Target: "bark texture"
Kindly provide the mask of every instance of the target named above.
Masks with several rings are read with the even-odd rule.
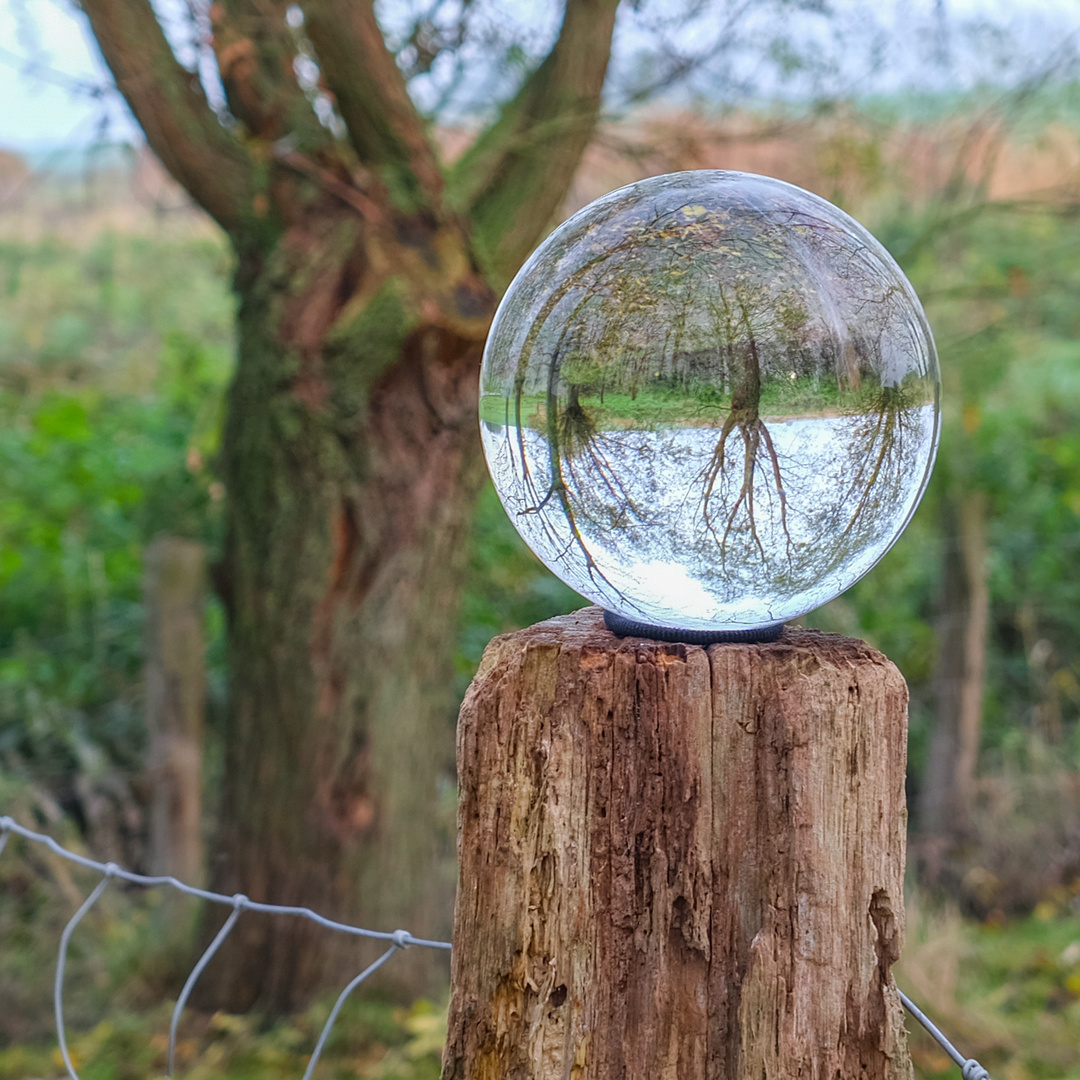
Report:
[[[219,0],[208,7],[206,26],[227,105],[212,111],[197,75],[180,64],[148,0],[84,0],[82,7],[122,93],[162,162],[228,234],[237,258],[238,358],[220,455],[226,491],[226,541],[215,578],[228,614],[230,690],[225,722],[221,814],[211,865],[213,888],[280,903],[306,905],[354,923],[443,937],[453,880],[450,858],[436,859],[440,841],[452,848],[451,827],[440,828],[440,786],[452,782],[452,648],[474,496],[482,478],[476,420],[477,368],[498,290],[552,224],[597,118],[618,0],[566,0],[563,23],[553,47],[452,171],[446,171],[368,0]],[[196,1004],[206,1009],[296,1011],[360,962],[348,947],[306,921],[244,918],[196,989]],[[430,991],[434,956],[413,949],[386,972],[408,994]],[[319,68],[319,95],[297,78],[303,59]],[[317,109],[333,101],[338,123],[327,126]]]
[[[278,348],[275,338],[292,305],[272,287],[242,317],[241,347],[254,353],[237,375],[224,443],[227,484],[236,494],[229,506],[224,587],[230,619],[232,694],[228,717],[222,821],[216,843],[215,889],[284,904],[306,904],[329,916],[388,930],[403,926],[420,936],[447,937],[453,900],[452,839],[437,828],[441,778],[452,775],[453,667],[445,642],[455,639],[458,584],[468,552],[471,508],[484,471],[475,438],[477,343],[425,330],[402,343],[363,336],[350,347],[350,359],[386,360],[386,371],[364,395],[332,361],[310,383],[328,404],[317,412],[296,401],[295,351]],[[200,984],[197,1004],[204,1008],[296,1010],[322,985],[339,985],[363,966],[358,946],[336,940],[306,920],[241,920],[223,948],[216,978]],[[410,995],[433,992],[447,977],[441,956],[416,948],[399,957],[382,983]],[[356,412],[342,414],[329,403],[350,400]],[[300,310],[311,313],[317,293]]]
[[[636,1080],[715,1078],[910,1078],[901,1007],[889,972],[902,943],[907,687],[888,659],[858,641],[790,627],[776,644],[698,646],[615,638],[594,607],[492,641],[462,708],[458,735],[460,879],[455,921],[452,1001],[442,1080]]]

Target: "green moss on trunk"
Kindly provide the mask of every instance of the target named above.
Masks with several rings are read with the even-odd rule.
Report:
[[[214,888],[279,903],[308,905],[334,917],[389,931],[401,926],[428,937],[448,934],[453,890],[452,810],[440,809],[440,789],[453,782],[452,650],[472,507],[483,474],[470,401],[456,421],[435,410],[424,388],[431,366],[476,368],[480,344],[411,324],[395,283],[383,286],[314,352],[284,339],[295,297],[278,288],[282,277],[268,267],[241,295],[239,366],[231,394],[223,449],[228,498],[223,582],[229,625],[231,684],[226,726],[221,824],[212,859]],[[242,919],[200,989],[202,1007],[289,1012],[304,1007],[314,993],[355,970],[360,954],[307,921]],[[416,949],[396,964],[394,974],[410,993],[430,990],[441,960]],[[315,311],[335,277],[313,269],[306,282],[302,310]]]

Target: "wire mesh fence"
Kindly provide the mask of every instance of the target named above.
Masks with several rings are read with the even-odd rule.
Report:
[[[102,863],[66,849],[53,838],[20,825],[8,816],[0,817],[0,855],[12,835],[41,844],[60,857],[103,875],[64,927],[59,943],[53,993],[53,1002],[59,1051],[70,1080],[80,1080],[68,1049],[64,1014],[63,991],[69,944],[75,929],[115,879],[143,887],[166,887],[206,901],[231,907],[230,914],[190,971],[172,1011],[168,1038],[167,1077],[174,1076],[178,1025],[184,1009],[199,978],[245,911],[306,918],[330,930],[387,943],[387,949],[344,987],[326,1019],[305,1070],[303,1080],[311,1079],[342,1007],[354,991],[401,950],[413,946],[450,951],[452,943],[419,938],[402,929],[391,932],[376,931],[331,920],[306,907],[276,905],[254,901],[241,894],[229,896],[191,886],[171,876],[150,876],[133,873],[112,862]],[[963,1080],[991,1080],[989,1073],[976,1059],[964,1057],[911,999],[898,989],[899,998],[909,1013],[922,1025],[960,1069]]]
[[[449,951],[450,943],[419,938],[402,929],[391,932],[376,931],[332,920],[306,907],[275,905],[252,900],[241,894],[230,896],[191,886],[171,876],[151,876],[134,873],[111,862],[102,863],[66,849],[50,836],[30,830],[7,816],[0,818],[0,855],[12,835],[43,845],[59,857],[103,875],[64,927],[59,943],[53,993],[53,1002],[59,1050],[70,1080],[80,1080],[67,1046],[63,992],[69,944],[76,929],[114,879],[143,887],[167,887],[208,902],[232,907],[229,916],[193,967],[178,997],[172,1012],[169,1031],[167,1075],[172,1078],[175,1068],[177,1031],[183,1010],[201,974],[234,928],[241,915],[246,911],[304,918],[333,931],[386,943],[389,947],[341,991],[321,1031],[304,1074],[304,1080],[310,1080],[342,1007],[352,992],[401,950],[414,946]]]

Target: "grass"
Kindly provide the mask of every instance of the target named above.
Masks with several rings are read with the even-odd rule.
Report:
[[[927,910],[917,903],[909,905],[907,946],[895,972],[897,981],[966,1056],[977,1058],[997,1080],[1080,1080],[1080,918],[1063,897],[1060,903],[1045,902],[1032,917],[979,924],[949,909]],[[406,1010],[360,989],[341,1014],[318,1070],[320,1078],[371,1080],[432,1080],[439,1075],[439,1059],[445,1036],[446,1008],[420,1000]],[[331,993],[301,1016],[268,1024],[253,1016],[184,1014],[177,1050],[178,1074],[193,1080],[270,1080],[301,1075],[334,999]],[[106,1005],[106,1016],[80,1033],[74,1021],[69,1032],[70,1052],[84,1080],[133,1080],[164,1075],[170,1003],[146,1011]],[[63,1066],[52,1036],[0,1048],[0,1080],[62,1080]],[[959,1071],[934,1041],[909,1017],[909,1043],[917,1080],[959,1078]]]
[[[1080,1080],[1080,917],[1065,904],[1059,907],[1047,903],[1025,918],[981,924],[962,919],[954,910],[922,911],[917,904],[909,906],[907,946],[896,969],[896,980],[964,1054],[978,1059],[996,1080]],[[921,1028],[909,1019],[910,1046],[917,1078],[928,1080],[959,1075],[949,1058]]]
[[[179,1029],[176,1050],[177,1074],[191,1080],[274,1080],[302,1076],[332,1001],[330,997],[297,1018],[266,1025],[253,1016],[186,1014]],[[434,1080],[438,1077],[442,1045],[445,1038],[446,1011],[421,1000],[407,1010],[379,1000],[359,999],[346,1005],[333,1030],[317,1069],[320,1080],[355,1078],[366,1080]],[[120,1013],[106,1018],[85,1033],[69,1032],[69,1052],[82,1080],[142,1080],[166,1075],[170,1005],[165,1004],[149,1013]],[[0,1080],[60,1080],[65,1074],[58,1046],[53,1040],[32,1045],[23,1044],[0,1050]]]
[[[721,426],[731,408],[731,394],[725,394],[705,384],[692,392],[653,386],[633,394],[607,392],[602,396],[591,389],[580,393],[580,402],[595,428],[602,430],[636,429],[653,430],[674,427]],[[868,382],[858,391],[841,391],[836,381],[811,378],[785,378],[766,379],[762,387],[759,408],[762,419],[778,421],[803,416],[851,414],[874,410],[881,388]],[[522,394],[519,408],[525,426],[540,430],[546,429],[547,397],[543,394]],[[483,393],[480,403],[480,420],[494,424],[505,424],[507,420],[507,399],[500,394]],[[512,406],[508,415],[513,425],[516,409]],[[922,396],[913,388],[913,400],[923,401]]]

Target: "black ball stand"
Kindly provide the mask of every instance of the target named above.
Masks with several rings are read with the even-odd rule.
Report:
[[[606,610],[604,614],[605,626],[618,637],[638,637],[671,642],[681,642],[700,645],[709,645],[717,643],[761,643],[777,641],[783,633],[784,623],[755,628],[723,630],[707,630],[681,629],[654,625],[630,619]]]

